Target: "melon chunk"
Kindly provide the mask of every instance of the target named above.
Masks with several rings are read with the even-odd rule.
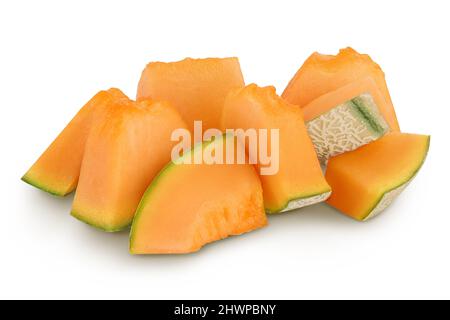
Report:
[[[377,215],[390,205],[395,198],[402,192],[418,172],[425,160],[429,146],[430,137],[425,135],[409,134],[394,132],[387,135],[354,151],[342,154],[329,160],[326,172],[326,178],[333,191],[327,203],[344,213],[358,220],[367,220]]]
[[[148,64],[142,73],[138,88],[137,95],[137,99],[148,97],[157,100],[165,100],[171,102],[178,110],[192,131],[195,119],[203,121],[203,128],[207,129],[212,128],[219,128],[219,123],[224,101],[226,96],[231,89],[245,86],[239,63],[238,58],[220,58],[192,59],[188,58],[181,61],[168,63],[158,62],[153,62]]]
[[[34,186],[52,194],[59,196],[64,196],[70,193],[76,188],[79,176],[81,163],[84,153],[86,141],[92,125],[107,112],[116,102],[127,98],[120,90],[112,88],[107,91],[101,91],[85,104],[65,128],[22,178],[22,180]]]
[[[356,81],[334,91],[328,93],[316,99],[304,107],[303,111],[308,130],[320,161],[324,164],[328,158],[346,152],[351,151],[361,146],[377,139],[390,131],[390,127],[385,118],[390,116],[390,110],[371,78],[367,78],[360,81]]]
[[[176,164],[172,162],[166,166],[152,182],[141,201],[133,222],[130,237],[130,253],[135,254],[155,254],[188,253],[196,251],[206,244],[233,235],[238,235],[265,226],[267,222],[264,210],[261,184],[253,166],[246,163],[242,164],[183,164],[183,158],[194,157],[208,148],[227,148],[228,143],[235,143],[236,139],[232,136],[220,136],[211,142],[204,142],[182,156]]]
[[[276,156],[279,161],[279,170],[275,174],[267,175],[261,175],[266,210],[270,213],[275,213],[299,208],[323,201],[329,196],[331,190],[324,177],[313,146],[306,129],[301,111],[297,106],[291,105],[276,95],[275,87],[260,87],[252,84],[244,88],[232,91],[226,99],[222,117],[222,129],[269,129],[279,129],[279,150],[279,154],[271,154],[272,158]],[[257,168],[261,171],[261,162],[258,158]],[[247,152],[249,148],[247,143]]]
[[[89,224],[106,231],[117,231],[126,227],[131,223],[136,209],[143,194],[155,175],[170,161],[172,148],[175,144],[171,140],[171,134],[173,130],[187,127],[178,112],[167,103],[144,100],[137,102],[129,100],[123,103],[117,104],[103,121],[94,124],[87,140],[85,153],[81,169],[79,182],[72,207],[72,215],[77,218]]]
[[[304,63],[289,83],[281,96],[291,103],[303,107],[323,95],[357,81],[370,77],[381,94],[384,99],[386,106],[383,112],[386,121],[389,125],[392,131],[399,131],[399,127],[390,95],[386,83],[384,74],[379,65],[374,62],[367,54],[361,54],[350,48],[340,49],[338,56],[318,54],[314,52]]]

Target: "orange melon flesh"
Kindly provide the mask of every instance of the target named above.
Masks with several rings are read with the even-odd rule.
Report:
[[[101,91],[94,96],[90,101],[85,104],[77,114],[27,172],[22,178],[22,180],[34,186],[52,194],[59,196],[64,196],[70,193],[76,188],[79,176],[81,164],[85,148],[85,144],[91,127],[105,112],[112,107],[115,101],[126,99],[125,95],[119,90],[113,88],[106,91]]]
[[[289,104],[275,94],[275,87],[258,87],[255,83],[244,88],[232,91],[226,99],[222,117],[222,129],[279,129],[279,171],[273,175],[261,175],[266,210],[270,213],[274,213],[291,210],[322,201],[328,197],[331,190],[324,177],[313,147],[305,126],[301,110],[296,106]],[[258,158],[258,171],[262,167]]]
[[[81,169],[79,181],[72,208],[72,215],[77,218],[89,224],[106,231],[117,231],[126,227],[130,224],[143,193],[152,180],[170,159],[171,155],[171,150],[174,145],[170,138],[173,130],[180,128],[187,128],[179,113],[167,103],[144,100],[137,102],[129,100],[125,103],[117,104],[109,113],[105,121],[94,124],[86,144],[86,149]]]
[[[252,165],[246,164],[176,164],[171,161],[160,173],[147,190],[139,206],[132,225],[130,240],[130,253],[135,254],[154,254],[189,253],[197,251],[205,244],[233,235],[238,235],[264,226],[268,223],[264,210],[261,184]],[[182,157],[194,157],[195,153],[203,152],[206,148],[216,144],[215,148],[226,147],[227,144],[237,140],[231,136],[218,137],[212,142],[206,142],[198,145]],[[222,141],[222,146],[218,145]]]
[[[384,73],[378,64],[376,64],[367,54],[360,54],[351,48],[340,49],[338,56],[318,54],[314,52],[304,63],[289,83],[282,95],[284,99],[303,108],[314,100],[323,95],[357,81],[370,77],[373,81],[386,102],[378,104],[386,118],[392,131],[400,131],[390,94],[386,84]]]
[[[219,123],[224,101],[226,96],[231,89],[245,86],[239,63],[238,58],[220,58],[192,59],[188,58],[181,61],[168,63],[158,62],[149,63],[144,70],[138,85],[137,99],[148,97],[157,100],[166,100],[172,103],[180,113],[192,131],[194,121],[199,120],[203,121],[203,129],[215,128],[219,128]]]
[[[409,134],[394,132],[383,137],[354,151],[342,154],[329,160],[326,174],[326,178],[333,191],[327,203],[336,208],[345,214],[358,220],[367,220],[377,215],[390,205],[395,198],[400,194],[418,172],[426,157],[429,146],[430,137],[425,135]]]
[[[395,115],[394,111],[385,99],[371,77],[367,77],[365,78],[359,79],[335,90],[327,93],[310,102],[302,108],[304,116],[305,122],[310,121],[325,113],[338,105],[364,94],[369,94],[373,99],[381,114],[387,122],[390,127],[396,127],[396,122],[392,121],[395,119]]]

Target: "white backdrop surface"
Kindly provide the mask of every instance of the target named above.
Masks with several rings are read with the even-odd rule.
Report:
[[[450,298],[450,211],[447,204],[449,151],[450,23],[449,1],[291,1],[71,1],[18,1],[0,2],[0,57],[1,123],[0,192],[2,201],[0,243],[0,298],[173,298],[186,299],[209,298],[280,298]],[[100,89],[118,87],[134,97],[139,76],[146,63],[153,60],[172,61],[186,57],[239,56],[246,83],[256,82],[260,85],[275,85],[279,94],[310,52],[334,53],[347,45],[370,55],[383,67],[403,132],[432,134],[430,156],[416,179],[387,211],[368,223],[355,222],[323,204],[272,217],[268,228],[208,245],[198,253],[186,256],[157,256],[135,257],[128,254],[128,233],[105,234],[79,222],[70,216],[71,197],[58,200],[19,181],[22,175],[83,104]]]

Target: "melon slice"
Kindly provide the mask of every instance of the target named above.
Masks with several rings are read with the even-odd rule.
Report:
[[[142,98],[149,97],[156,100],[166,100],[172,103],[178,110],[192,131],[195,119],[203,121],[203,128],[207,129],[212,128],[219,128],[219,123],[224,101],[226,96],[231,89],[245,86],[239,63],[238,58],[220,58],[192,59],[188,58],[181,61],[168,63],[154,62],[148,64],[142,74],[138,87],[137,98]]]
[[[319,159],[324,165],[328,158],[346,152],[351,151],[363,145],[373,141],[379,138],[390,131],[390,125],[385,119],[390,117],[391,108],[386,103],[380,92],[371,78],[367,78],[357,81],[321,96],[302,108],[308,131],[315,147]]]
[[[329,160],[325,178],[334,190],[327,203],[348,215],[358,220],[367,220],[377,215],[390,205],[395,198],[403,191],[420,169],[426,157],[429,146],[430,137],[425,135],[408,134],[395,132],[388,134],[381,138],[354,151],[342,154]]]
[[[386,119],[392,131],[399,131],[399,127],[390,95],[386,83],[384,74],[380,67],[367,54],[360,54],[351,48],[341,49],[337,56],[313,53],[304,63],[289,83],[282,95],[284,99],[303,108],[309,103],[328,92],[336,90],[353,82],[364,79],[368,77],[372,78],[378,89],[385,101],[386,105]]]
[[[34,186],[52,194],[59,196],[64,196],[70,193],[76,188],[79,176],[81,164],[85,148],[86,140],[93,122],[95,122],[117,102],[128,98],[119,90],[114,88],[107,91],[100,91],[87,103],[83,107],[22,178],[22,180]]]
[[[176,110],[167,103],[144,100],[136,102],[130,100],[126,103],[117,105],[110,112],[104,121],[94,124],[87,140],[85,153],[81,168],[80,177],[73,204],[72,215],[77,218],[100,229],[111,232],[121,230],[130,224],[143,193],[154,177],[171,158],[171,150],[175,143],[171,141],[172,131],[179,128],[188,128]]]
[[[324,177],[313,147],[305,126],[301,110],[296,106],[288,104],[276,94],[274,87],[258,87],[254,83],[242,89],[237,89],[231,92],[226,100],[222,118],[222,129],[270,129],[279,129],[279,150],[274,151],[280,153],[270,155],[279,157],[279,169],[277,173],[270,175],[261,175],[266,210],[270,213],[276,213],[295,209],[323,201],[329,196],[331,190]],[[261,172],[262,164],[258,158],[257,168]],[[250,146],[246,145],[248,152]],[[274,142],[269,140],[269,144]]]
[[[130,253],[135,254],[155,254],[188,253],[196,251],[206,244],[233,235],[238,235],[267,225],[267,220],[264,210],[261,184],[253,166],[246,163],[242,164],[183,164],[183,159],[189,157],[195,157],[209,148],[227,148],[227,144],[236,142],[234,136],[220,136],[211,142],[204,142],[182,156],[176,163],[172,162],[163,169],[150,185],[141,201],[133,222],[130,237]]]

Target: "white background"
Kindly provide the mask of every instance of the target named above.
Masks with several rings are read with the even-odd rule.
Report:
[[[0,298],[366,298],[450,298],[450,259],[449,160],[450,10],[448,1],[312,1],[308,3],[273,1],[160,1],[26,1],[1,1],[0,8],[0,91],[1,122],[0,193],[1,197],[0,266]],[[185,256],[157,256],[135,257],[128,254],[128,233],[108,234],[92,229],[69,216],[71,200],[54,198],[21,182],[22,175],[84,103],[97,91],[115,86],[134,97],[140,73],[147,62],[154,60],[172,61],[186,57],[239,56],[246,83],[273,84],[280,93],[307,56],[314,51],[333,54],[346,45],[368,54],[383,67],[402,128],[406,132],[432,134],[432,143],[428,159],[418,177],[385,213],[368,223],[357,223],[323,204],[270,218],[269,228],[208,245],[198,253]]]

